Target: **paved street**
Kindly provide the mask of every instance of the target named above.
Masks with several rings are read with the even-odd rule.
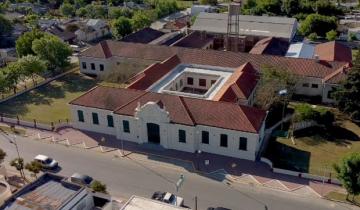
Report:
[[[127,158],[116,158],[112,155],[108,154],[104,154],[73,147],[68,148],[61,145],[51,144],[18,137],[17,141],[19,146],[20,154],[24,157],[26,162],[30,161],[36,154],[44,154],[52,157],[57,160],[62,168],[60,174],[68,176],[75,172],[85,173],[107,184],[109,190],[112,195],[119,198],[127,198],[134,194],[146,197],[149,197],[155,191],[160,190],[174,192],[175,190],[174,184],[177,180],[180,174],[185,174],[185,182],[178,194],[184,198],[187,205],[194,208],[194,196],[198,195],[198,209],[205,209],[209,206],[222,206],[236,210],[257,210],[272,209],[276,210],[285,209],[305,209],[309,210],[332,209],[342,210],[349,209],[357,209],[356,207],[320,199],[305,197],[296,196],[285,192],[250,186],[237,184],[228,185],[222,182],[216,181],[200,175],[188,172],[182,168],[174,166],[170,164],[164,164],[150,160],[133,159]],[[7,155],[7,162],[16,157],[16,153],[15,146],[9,143],[4,137],[0,135],[0,147],[6,151]]]

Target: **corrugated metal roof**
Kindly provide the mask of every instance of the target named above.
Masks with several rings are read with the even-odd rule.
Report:
[[[77,185],[63,181],[63,177],[56,176],[56,175],[45,174],[33,183],[24,188],[14,195],[14,201],[7,204],[4,208],[6,210],[30,210],[34,209],[43,210],[41,209],[48,210],[48,209],[52,210],[58,209],[68,202],[74,196],[82,190],[84,189]]]
[[[266,16],[260,16],[240,15],[239,31],[241,35],[267,36],[277,37],[291,39],[295,29],[294,26],[297,23],[295,18],[280,17]],[[202,31],[206,31],[214,33],[219,33],[223,34],[227,33],[227,24],[228,14],[222,13],[205,13],[203,12],[198,15],[194,24],[191,28],[193,30]]]

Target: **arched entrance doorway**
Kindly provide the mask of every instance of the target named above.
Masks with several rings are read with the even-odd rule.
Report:
[[[159,144],[160,144],[160,126],[157,124],[151,123],[147,123],[148,142],[150,143]]]

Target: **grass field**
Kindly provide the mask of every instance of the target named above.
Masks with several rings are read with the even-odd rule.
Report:
[[[346,200],[346,194],[341,193],[337,192],[330,192],[329,194],[325,196],[326,198],[335,200],[340,201],[347,202],[347,203],[356,205],[360,207],[360,196],[356,196],[354,197],[354,201],[352,201],[352,195],[349,195],[349,199],[351,200]]]
[[[295,146],[290,139],[281,137],[273,137],[266,152],[266,156],[272,160],[275,167],[321,175],[329,176],[331,172],[333,177],[334,175],[333,164],[339,163],[340,160],[347,154],[360,151],[360,130],[359,126],[346,119],[343,115],[336,113],[337,125],[329,129],[317,127],[305,129],[295,134]]]
[[[85,92],[96,85],[96,81],[91,78],[83,76],[78,73],[71,73],[46,85],[36,89],[30,92],[17,97],[4,103],[0,104],[0,112],[8,116],[14,117],[18,116],[22,119],[27,120],[31,120],[35,119],[39,122],[44,123],[58,122],[59,120],[63,121],[70,118],[70,112],[68,102],[83,94]]]

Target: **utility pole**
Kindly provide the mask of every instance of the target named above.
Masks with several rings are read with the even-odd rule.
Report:
[[[197,210],[197,196],[195,196],[195,210]]]

